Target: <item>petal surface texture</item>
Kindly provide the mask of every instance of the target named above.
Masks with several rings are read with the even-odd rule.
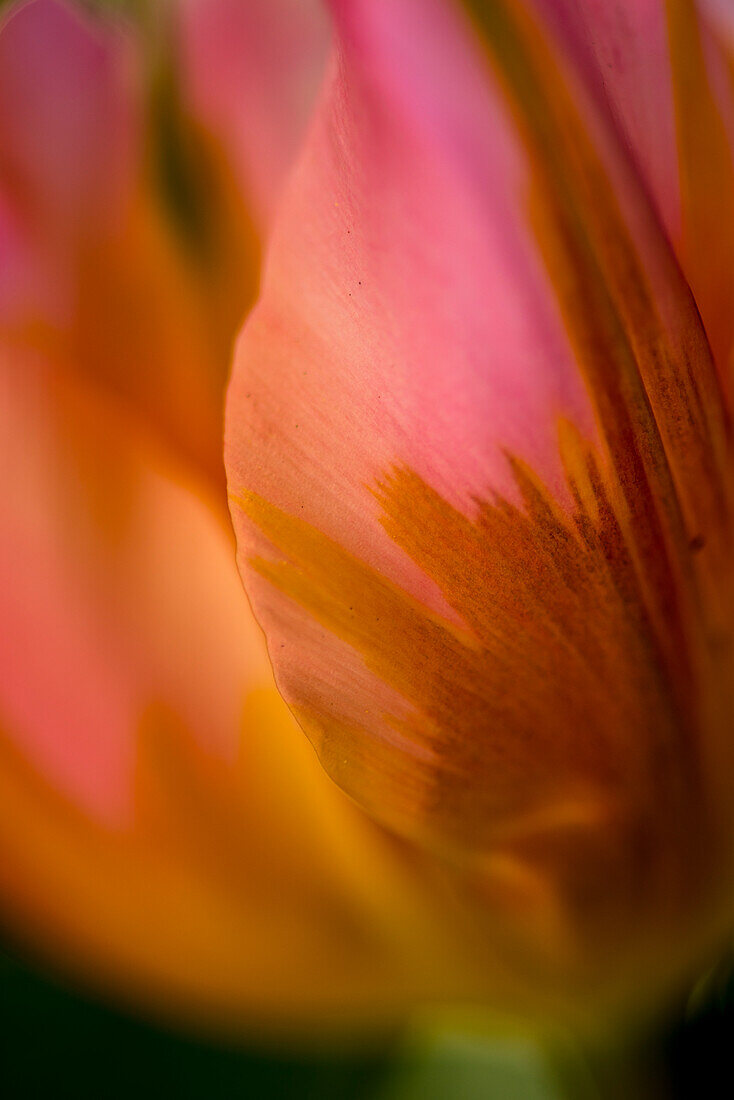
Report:
[[[319,112],[273,231],[261,299],[241,337],[227,402],[226,457],[241,571],[266,634],[279,686],[333,778],[375,817],[449,866],[482,897],[489,937],[529,980],[562,1000],[583,991],[613,998],[638,987],[643,960],[653,990],[678,977],[716,939],[731,913],[731,551],[728,427],[719,375],[671,234],[685,200],[669,179],[672,92],[662,78],[636,117],[624,80],[600,94],[598,67],[618,46],[613,16],[599,18],[600,44],[572,41],[565,24],[578,11],[594,29],[594,4],[465,4],[335,1],[338,46]],[[658,142],[645,116],[664,109],[669,110]],[[632,4],[606,6],[636,25]],[[650,39],[651,63],[663,69],[658,41]]]
[[[257,275],[247,198],[218,138],[169,72],[150,74],[134,31],[94,21],[72,5],[40,0],[11,9],[0,31],[0,244],[8,261],[0,271],[0,457],[4,482],[0,545],[0,900],[4,928],[64,972],[151,1011],[236,1030],[298,1028],[321,1035],[393,1019],[417,998],[476,994],[475,959],[483,951],[475,916],[450,883],[369,821],[327,778],[274,686],[263,640],[242,592],[224,494],[221,448],[221,410],[229,347]]]

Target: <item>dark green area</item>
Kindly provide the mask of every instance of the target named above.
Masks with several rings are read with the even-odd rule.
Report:
[[[244,1098],[283,1100],[559,1100],[547,1087],[538,1053],[517,1044],[492,1044],[441,1029],[418,1030],[369,1055],[321,1054],[310,1057],[303,1052],[265,1051],[210,1040],[160,1027],[65,986],[11,949],[0,947],[0,1100],[51,1097],[60,1100],[140,1100],[150,1097],[175,1100],[212,1100]]]
[[[705,1096],[734,1097],[734,958],[725,959],[710,977],[695,1006],[677,1026],[671,1029],[667,1042],[667,1057],[674,1089],[673,1100],[696,1100]]]
[[[176,74],[170,66],[162,63],[151,84],[149,110],[151,134],[150,140],[155,181],[163,204],[180,239],[187,248],[192,259],[205,266],[215,261],[218,253],[217,224],[211,213],[217,209],[217,181],[212,171],[203,142],[203,137],[186,117],[180,103]]]
[[[441,1030],[416,1035],[388,1049],[360,1055],[267,1051],[210,1040],[155,1025],[69,988],[8,948],[0,950],[0,1099],[51,1097],[68,1100],[115,1100],[157,1097],[178,1100],[211,1100],[243,1098],[291,1100],[559,1100],[560,1095],[538,1051],[512,1043],[491,1044]],[[710,978],[692,1011],[663,1038],[662,1049],[668,1100],[689,1100],[703,1096],[703,1081],[716,1081],[716,1096],[734,1096],[734,978],[728,964]]]
[[[381,1091],[389,1073],[387,1057],[313,1057],[284,1053],[263,1053],[246,1048],[212,1042],[160,1028],[65,988],[62,983],[44,976],[8,951],[0,951],[0,1097],[4,1100],[41,1097],[75,1100],[109,1100],[156,1097],[178,1100],[215,1100],[238,1097],[286,1100],[371,1100]]]

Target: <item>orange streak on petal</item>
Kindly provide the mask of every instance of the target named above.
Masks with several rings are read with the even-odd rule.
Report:
[[[535,957],[534,971],[548,982],[615,984],[637,978],[631,962],[664,940],[690,961],[711,934],[712,916],[728,905],[728,837],[717,834],[719,809],[695,777],[710,733],[675,701],[675,682],[664,662],[632,554],[616,514],[620,506],[612,475],[566,425],[562,449],[575,511],[568,515],[522,464],[512,463],[523,505],[479,500],[474,518],[464,517],[410,470],[394,469],[377,490],[387,533],[437,585],[463,626],[442,619],[316,530],[252,494],[236,499],[278,555],[252,561],[255,572],[361,655],[370,673],[397,694],[384,713],[373,715],[366,684],[363,723],[339,710],[339,701],[311,694],[309,675],[284,676],[282,687],[331,776],[374,815],[451,864],[477,885],[495,932],[521,970]],[[504,897],[494,873],[486,877],[501,853],[524,882],[544,884],[536,900],[547,896],[549,911],[537,914],[531,939],[521,930],[511,893]]]
[[[681,260],[703,318],[715,358],[727,386],[731,383],[730,375],[734,342],[734,311],[732,307],[732,281],[734,277],[734,171],[733,148],[713,90],[706,52],[713,53],[725,72],[733,65],[722,43],[708,37],[693,0],[667,0],[666,5],[672,64],[683,224],[680,246]],[[734,83],[728,94],[733,95]]]

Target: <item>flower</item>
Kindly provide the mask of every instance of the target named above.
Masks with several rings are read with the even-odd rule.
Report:
[[[732,364],[734,57],[719,10],[687,0],[466,0],[332,0],[338,47],[315,121],[284,198],[270,242],[262,295],[240,338],[228,394],[225,451],[241,572],[266,635],[279,686],[332,778],[375,818],[454,874],[483,916],[487,942],[524,989],[528,1006],[590,1010],[659,1004],[721,948],[732,927],[732,681],[733,584],[731,447],[727,395]]]
[[[168,8],[171,26],[132,26],[58,0],[36,0],[5,10],[0,33],[0,444],[3,472],[0,697],[0,906],[4,928],[56,967],[147,1010],[238,1030],[299,1028],[321,1035],[393,1017],[419,997],[457,994],[475,986],[471,912],[435,870],[374,825],[326,778],[275,689],[263,643],[237,576],[224,484],[221,413],[230,342],[256,288],[261,244],[321,69],[329,29],[317,8],[296,0],[187,0]]]

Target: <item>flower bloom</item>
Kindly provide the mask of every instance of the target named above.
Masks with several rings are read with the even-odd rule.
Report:
[[[332,0],[338,42],[325,92],[272,234],[262,295],[240,339],[227,403],[226,458],[241,571],[266,634],[279,686],[330,775],[369,813],[457,876],[486,925],[486,940],[533,1004],[655,1002],[701,966],[732,928],[734,780],[732,483],[728,397],[733,360],[734,212],[734,54],[720,10],[689,0],[466,0]]]
[[[186,0],[165,8],[176,21],[152,37],[57,0],[36,0],[4,10],[0,41],[0,444],[3,473],[0,606],[0,901],[3,926],[56,965],[148,1008],[228,1025],[339,1027],[397,1011],[417,997],[458,994],[474,987],[475,934],[471,911],[435,871],[373,825],[325,776],[275,688],[260,632],[248,608],[236,568],[224,486],[221,417],[230,343],[256,288],[260,246],[321,69],[329,30],[322,16],[302,0]]]

